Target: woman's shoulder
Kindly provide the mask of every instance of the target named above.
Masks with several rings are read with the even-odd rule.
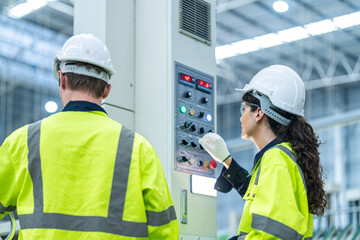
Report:
[[[296,156],[291,147],[290,143],[284,142],[279,144],[278,144],[266,151],[263,156],[261,165],[263,166],[261,167],[270,167],[276,165],[287,167],[290,165],[297,164],[293,161],[294,157],[296,162]]]

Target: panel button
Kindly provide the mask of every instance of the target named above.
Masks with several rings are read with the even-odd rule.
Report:
[[[187,146],[188,144],[188,143],[184,138],[180,143],[181,146]]]
[[[204,97],[201,99],[201,103],[205,104],[209,102],[209,98],[208,97]]]
[[[179,157],[178,156],[177,161],[181,163],[189,161],[185,156],[180,156],[182,157]]]
[[[214,160],[210,160],[212,161],[206,161],[205,164],[205,168],[208,170],[212,169],[216,169],[217,165],[216,161]]]
[[[192,123],[193,122],[186,122],[179,128],[183,129],[183,130],[188,128]]]
[[[193,126],[192,124],[189,131],[191,132],[195,132],[196,131],[196,127],[194,123]]]
[[[191,98],[192,96],[192,92],[191,91],[187,91],[184,93],[184,97],[187,98]]]
[[[198,116],[197,114],[198,118],[203,118],[205,113],[206,112],[199,112]]]
[[[206,130],[202,127],[201,127],[198,132],[199,134],[203,134],[205,131]]]

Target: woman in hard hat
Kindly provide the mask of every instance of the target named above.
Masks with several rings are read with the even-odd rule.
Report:
[[[220,136],[214,133],[207,133],[199,142],[214,159],[223,163],[224,167],[220,176],[217,181],[215,186],[218,191],[227,192],[235,188],[246,202],[243,211],[238,233],[238,235],[230,239],[287,239],[292,240],[299,239],[311,239],[313,232],[313,214],[323,215],[326,205],[326,201],[318,148],[320,143],[311,126],[304,118],[305,89],[303,82],[297,73],[287,66],[279,65],[272,65],[256,74],[250,82],[242,89],[236,89],[243,93],[241,108],[242,138],[253,142],[259,150],[255,157],[253,170],[250,174],[233,160],[228,151],[224,141]]]

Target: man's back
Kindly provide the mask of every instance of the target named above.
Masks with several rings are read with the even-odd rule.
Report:
[[[20,239],[155,239],[178,239],[178,227],[174,210],[160,162],[152,146],[141,136],[127,129],[120,124],[112,120],[103,112],[85,102],[70,102],[62,112],[20,129],[13,133],[4,143],[0,151],[0,161],[13,168],[13,173],[7,174],[0,172],[0,181],[5,176],[13,179],[8,188],[0,190],[0,201],[5,207],[16,203],[22,230],[20,234]],[[83,104],[91,108],[84,109]]]

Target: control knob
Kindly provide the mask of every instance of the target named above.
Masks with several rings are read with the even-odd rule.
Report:
[[[194,142],[191,142],[190,146],[193,148],[196,148],[197,146],[198,145]]]
[[[188,128],[192,123],[193,122],[186,122],[179,128],[183,129],[183,130]]]
[[[201,134],[205,133],[205,129],[202,127],[201,127],[198,132],[200,134]]]
[[[177,161],[181,163],[186,162],[188,162],[190,160],[184,156],[180,156],[182,157],[178,157],[177,160]]]
[[[184,94],[185,99],[186,98],[188,98],[192,97],[192,92],[190,91],[186,91]]]
[[[193,126],[192,124],[189,131],[191,132],[195,132],[196,131],[196,127],[194,123]]]
[[[201,99],[201,103],[205,104],[209,102],[209,98],[208,97],[204,97]]]
[[[181,146],[187,146],[188,144],[188,143],[184,138],[180,143]]]

